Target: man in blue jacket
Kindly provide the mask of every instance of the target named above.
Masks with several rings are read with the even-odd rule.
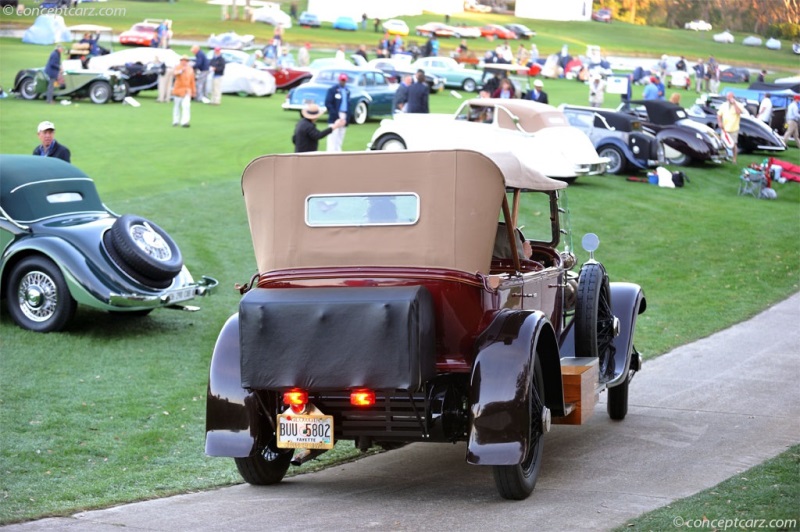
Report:
[[[58,44],[51,53],[45,67],[45,72],[48,77],[48,84],[46,96],[47,102],[51,104],[54,103],[53,95],[54,89],[61,71],[61,54],[63,51],[62,45]]]
[[[43,121],[38,126],[37,132],[41,143],[33,151],[33,155],[45,157],[52,157],[61,159],[68,163],[71,162],[71,154],[69,149],[55,140],[55,127],[53,123],[49,121]]]
[[[201,102],[207,99],[208,91],[207,89],[210,66],[210,62],[207,56],[198,45],[194,45],[191,49],[191,52],[195,55],[194,68],[196,72],[196,101]]]
[[[326,94],[325,104],[328,116],[328,123],[332,126],[340,118],[345,120],[345,125],[349,120],[349,109],[350,91],[347,85],[348,77],[346,73],[341,73],[337,84],[330,87]],[[327,144],[327,151],[332,152],[341,152],[346,130],[346,126],[334,130],[328,139]]]
[[[428,100],[430,91],[428,86],[425,82],[425,74],[423,70],[416,71],[416,81],[409,86],[407,94],[407,102],[405,108],[405,113],[429,113],[429,102]]]
[[[529,98],[530,100],[546,104],[550,103],[549,102],[548,95],[543,89],[543,82],[538,79],[533,82],[534,89],[529,93]]]

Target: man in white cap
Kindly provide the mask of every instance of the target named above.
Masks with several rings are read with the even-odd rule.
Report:
[[[315,103],[306,103],[301,111],[301,120],[297,123],[294,133],[292,137],[292,141],[295,146],[295,153],[308,152],[317,151],[319,140],[327,136],[337,129],[345,127],[345,119],[337,119],[327,128],[323,130],[316,129],[316,120],[322,115],[322,109]]]
[[[41,144],[33,150],[33,155],[45,157],[53,157],[61,159],[68,163],[71,162],[71,154],[69,149],[65,146],[57,142],[54,137],[55,127],[53,123],[49,121],[43,121],[38,126],[37,131]]]
[[[345,128],[350,115],[349,103],[350,95],[350,91],[347,85],[348,77],[346,73],[341,73],[338,78],[339,83],[330,87],[326,94],[325,104],[328,114],[328,123],[332,124],[339,119],[344,119],[345,127],[340,128],[337,132],[328,139],[327,146],[327,151],[332,152],[341,152],[345,134]]]
[[[538,79],[534,81],[534,86],[533,90],[529,94],[529,99],[541,103],[548,104],[549,102],[547,93],[543,91],[543,82]]]

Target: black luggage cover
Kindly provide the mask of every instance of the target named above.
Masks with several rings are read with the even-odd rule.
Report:
[[[241,376],[243,388],[282,390],[296,387],[309,391],[339,390],[365,387],[377,390],[396,389],[416,391],[435,374],[434,330],[434,311],[432,298],[428,290],[420,285],[394,287],[361,287],[254,289],[245,294],[240,303]]]

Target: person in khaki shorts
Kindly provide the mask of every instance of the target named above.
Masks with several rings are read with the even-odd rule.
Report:
[[[721,105],[717,114],[718,124],[721,130],[729,135],[733,146],[733,157],[732,161],[735,165],[737,161],[738,146],[737,146],[741,115],[744,108],[740,103],[736,101],[733,93],[728,92],[726,98],[728,99]]]
[[[784,140],[788,147],[790,139],[794,139],[797,148],[800,148],[800,96],[795,95],[791,103],[787,106],[786,118],[787,128],[784,136]]]

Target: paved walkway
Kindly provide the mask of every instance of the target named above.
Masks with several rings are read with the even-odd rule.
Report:
[[[490,470],[464,463],[465,445],[417,444],[312,474],[295,476],[274,487],[253,487],[245,484],[207,492],[177,496],[5,527],[3,532],[56,530],[89,532],[152,531],[337,530],[451,530],[456,531],[605,530],[621,525],[640,514],[701,491],[766,460],[800,442],[800,326],[800,294],[796,294],[749,321],[649,361],[631,383],[629,415],[624,422],[610,422],[602,402],[588,424],[574,427],[556,426],[546,438],[542,471],[534,496],[522,502],[503,501],[496,494]],[[702,519],[702,515],[674,516],[685,519]]]

